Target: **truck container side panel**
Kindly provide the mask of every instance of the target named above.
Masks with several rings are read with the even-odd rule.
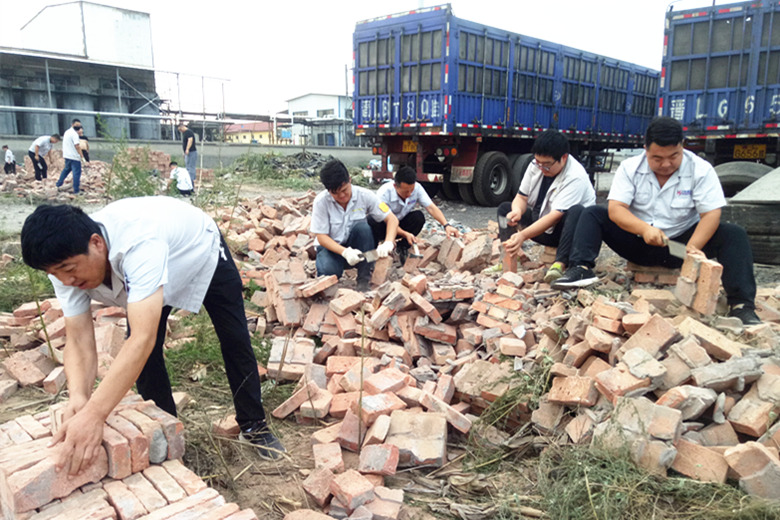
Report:
[[[667,16],[666,44],[663,63],[666,74],[662,87],[663,113],[679,120],[694,133],[727,129],[733,134],[762,132],[768,123],[775,121],[780,109],[780,7],[777,2],[765,1],[723,5],[688,11],[671,12]]]
[[[357,24],[354,37],[355,67],[355,122],[358,135],[388,136],[400,133],[413,140],[432,134],[528,139],[544,128],[559,128],[566,131],[571,139],[587,140],[595,146],[639,144],[641,135],[656,109],[657,72],[613,59],[453,17],[449,5],[378,18]],[[520,151],[529,147],[528,143],[504,144],[486,139],[480,142],[480,150],[515,148]],[[630,80],[634,75],[645,79],[640,89]],[[426,152],[437,147],[428,144]]]

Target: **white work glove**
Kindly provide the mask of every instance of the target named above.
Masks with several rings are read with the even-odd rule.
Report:
[[[391,241],[383,241],[377,248],[377,258],[383,258],[388,257],[390,253],[394,247],[394,243]]]
[[[350,266],[354,266],[362,261],[363,257],[360,251],[354,248],[348,247],[342,252],[341,256],[347,261]]]

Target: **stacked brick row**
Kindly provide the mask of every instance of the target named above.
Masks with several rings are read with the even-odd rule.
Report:
[[[103,442],[95,462],[77,476],[69,476],[65,470],[57,471],[55,467],[59,446],[49,447],[52,434],[56,432],[61,421],[62,406],[54,406],[50,411],[19,417],[0,426],[0,496],[3,518],[28,520],[105,519],[109,518],[127,520],[143,519],[194,518],[203,515],[216,519],[245,520],[257,518],[250,510],[240,511],[236,504],[227,504],[220,495],[180,462],[184,452],[183,426],[177,419],[136,395],[128,395],[108,418],[104,427]]]

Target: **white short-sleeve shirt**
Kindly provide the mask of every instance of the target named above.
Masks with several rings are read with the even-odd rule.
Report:
[[[15,162],[15,158],[13,153],[9,148],[5,153],[5,162],[9,164]]]
[[[564,212],[573,206],[580,204],[586,207],[595,204],[596,200],[595,190],[585,169],[570,153],[565,165],[561,172],[555,177],[544,198],[540,214],[541,218],[554,210]],[[518,193],[528,197],[528,208],[533,208],[537,200],[544,175],[541,169],[532,161],[524,175]],[[544,232],[551,233],[556,226],[552,226]]]
[[[177,167],[171,171],[170,179],[176,179],[177,185],[178,190],[193,190],[192,180],[189,173],[186,169],[181,167]]]
[[[44,156],[48,154],[52,147],[50,136],[44,135],[36,139],[32,144],[29,149],[29,151],[35,153],[35,149],[36,145],[39,148],[38,152],[39,156]]]
[[[103,284],[94,289],[84,290],[64,285],[54,277],[50,276],[65,316],[74,316],[88,312],[93,299],[105,304],[126,307],[128,303],[139,302],[154,293],[159,287],[163,287],[163,304],[195,312],[199,311],[216,268],[220,246],[220,233],[214,221],[199,209],[189,204],[170,197],[142,197],[122,199],[109,205],[90,216],[100,225],[108,246],[108,258],[112,272],[110,288]]]
[[[400,220],[410,213],[418,203],[425,208],[431,205],[433,201],[419,182],[415,182],[414,190],[406,200],[401,199],[396,190],[393,182],[385,182],[377,191],[376,195],[380,201],[387,203],[394,215]]]
[[[684,150],[681,166],[667,181],[662,188],[648,165],[645,152],[622,162],[615,175],[608,198],[627,204],[632,214],[651,225],[660,229],[670,238],[676,237],[699,221],[699,215],[726,206],[726,201],[717,174],[711,164],[689,151]]]
[[[76,147],[80,142],[80,137],[75,129],[71,127],[64,133],[62,142],[63,158],[67,159],[80,161],[81,157]]]
[[[310,231],[314,234],[326,234],[339,244],[343,244],[347,239],[352,228],[356,224],[369,218],[377,222],[382,221],[386,218],[390,210],[386,203],[381,203],[374,193],[367,189],[357,186],[352,186],[352,196],[345,209],[335,201],[328,191],[324,190],[317,195],[313,203]]]

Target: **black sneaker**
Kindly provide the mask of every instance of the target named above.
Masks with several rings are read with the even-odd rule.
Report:
[[[370,281],[367,279],[358,279],[357,281],[356,290],[359,292],[364,292],[369,290],[370,285]]]
[[[400,263],[403,267],[408,257],[409,249],[408,247],[398,247],[398,252]]]
[[[592,270],[585,266],[575,266],[566,270],[563,275],[551,284],[552,289],[564,289],[585,287],[593,284],[597,282],[598,278]]]
[[[256,447],[260,457],[269,460],[276,460],[282,458],[286,451],[282,444],[270,430],[265,423],[258,423],[253,426],[243,430],[240,435],[239,439],[250,443]]]
[[[740,319],[745,326],[755,325],[762,323],[754,309],[743,304],[739,304],[732,307],[728,315],[730,317],[736,317]]]

